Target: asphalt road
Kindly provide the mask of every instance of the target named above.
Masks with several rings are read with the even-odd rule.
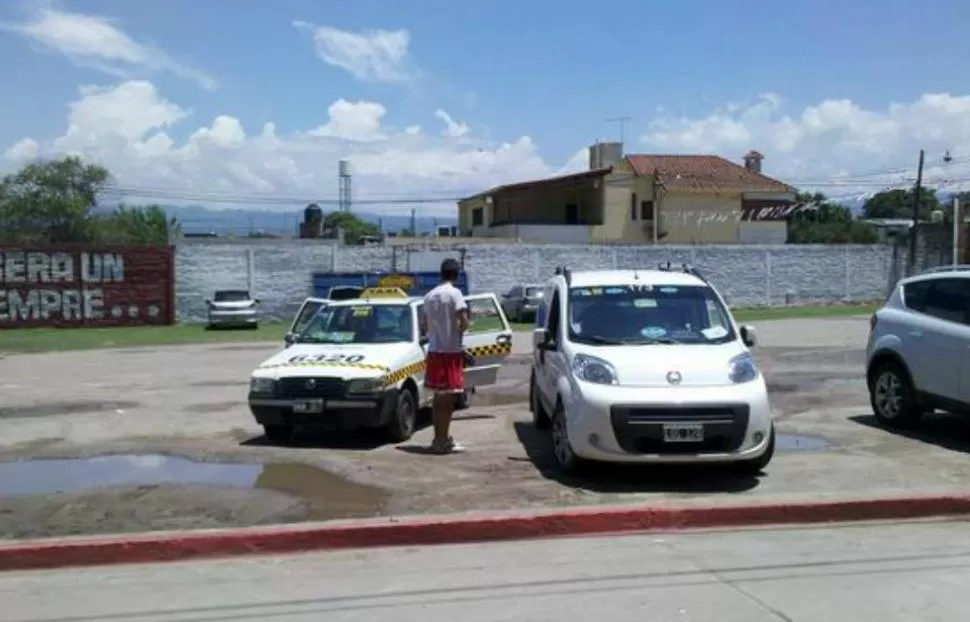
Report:
[[[6,622],[198,622],[259,620],[280,622],[409,621],[532,622],[595,619],[616,621],[753,622],[861,622],[964,621],[970,614],[965,586],[970,585],[970,547],[964,537],[970,527],[966,522],[929,522],[721,532],[667,533],[614,537],[541,540],[495,544],[384,549],[214,561],[0,574],[0,601]]]
[[[876,427],[869,408],[863,376],[863,349],[868,330],[866,317],[760,322],[757,355],[767,378],[782,443],[766,474],[758,478],[734,478],[717,469],[600,468],[580,477],[566,477],[555,468],[547,434],[534,430],[525,404],[529,366],[510,363],[503,372],[498,386],[480,395],[455,423],[454,432],[470,449],[461,456],[432,457],[422,451],[431,431],[423,428],[411,442],[393,447],[368,436],[331,436],[307,433],[292,447],[267,443],[244,403],[249,372],[279,346],[258,343],[14,356],[0,360],[0,490],[6,473],[2,460],[86,457],[125,453],[125,463],[77,462],[44,465],[44,470],[17,471],[27,486],[72,474],[98,488],[0,497],[0,535],[9,537],[262,524],[337,517],[615,503],[718,503],[964,492],[970,479],[970,421],[956,417],[935,416],[920,432],[905,437]],[[137,481],[106,481],[105,473],[146,477]],[[160,455],[185,457],[197,463],[173,465]],[[194,480],[201,472],[219,474],[215,480]],[[172,473],[184,479],[165,480]]]

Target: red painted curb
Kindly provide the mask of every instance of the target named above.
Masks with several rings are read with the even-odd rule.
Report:
[[[209,531],[155,532],[135,535],[22,541],[0,544],[0,571],[171,561],[262,554],[275,554],[352,548],[467,543],[548,537],[660,530],[926,518],[970,514],[970,496],[935,496],[823,502],[710,507],[659,507],[570,509],[526,515],[486,516],[369,521]]]

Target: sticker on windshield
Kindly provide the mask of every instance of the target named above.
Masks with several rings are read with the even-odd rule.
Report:
[[[644,328],[640,331],[641,335],[649,339],[656,339],[664,336],[668,333],[664,328],[656,326],[649,326]]]
[[[627,293],[628,290],[626,288],[618,287],[609,287],[611,288],[606,288],[605,293],[608,295],[621,295]]]
[[[658,302],[654,299],[648,298],[638,298],[633,300],[635,308],[654,308],[658,306]]]
[[[674,287],[663,287],[658,290],[665,294],[675,294],[679,291],[678,288]]]
[[[352,308],[352,312],[353,316],[358,317],[365,317],[371,315],[372,311],[372,307],[368,306],[359,306]]]
[[[716,339],[721,338],[727,335],[728,331],[725,327],[721,326],[715,326],[700,330],[706,339]]]

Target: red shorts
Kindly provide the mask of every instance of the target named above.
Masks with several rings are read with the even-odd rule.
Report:
[[[424,383],[427,388],[436,392],[450,392],[459,393],[464,390],[464,353],[452,353],[428,352],[426,360],[426,366]]]

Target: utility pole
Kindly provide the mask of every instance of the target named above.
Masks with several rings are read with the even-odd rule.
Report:
[[[411,237],[417,237],[416,226],[416,208],[412,208],[410,216],[410,225]]]
[[[910,233],[909,254],[907,264],[907,275],[911,275],[914,273],[917,248],[917,240],[919,229],[919,210],[922,187],[922,178],[924,163],[925,152],[922,148],[919,153],[919,157],[916,184],[914,190],[914,195],[912,211],[913,223]]]
[[[952,264],[955,266],[960,263],[960,230],[963,225],[960,216],[960,201],[958,197],[954,196],[952,200],[953,204],[953,220],[952,243]]]
[[[607,122],[618,123],[619,125],[620,142],[623,143],[625,135],[625,128],[626,122],[631,120],[631,116],[620,116],[606,119]]]

